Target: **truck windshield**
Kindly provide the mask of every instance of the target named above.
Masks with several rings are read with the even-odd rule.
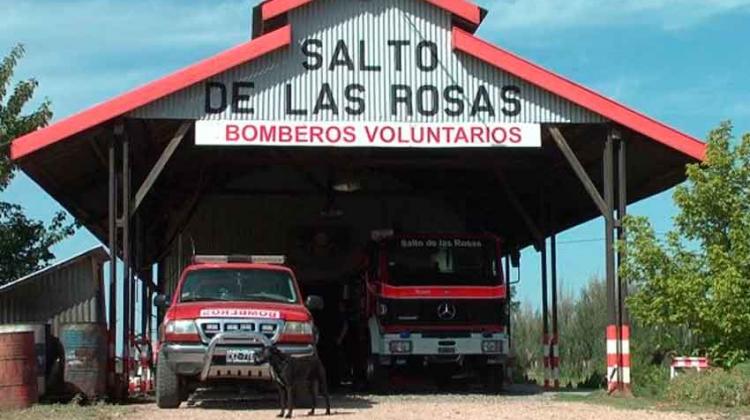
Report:
[[[256,301],[293,303],[297,301],[293,280],[287,272],[280,271],[253,269],[207,269],[192,271],[187,274],[180,293],[180,302],[209,301]]]
[[[490,286],[501,284],[497,264],[497,247],[495,241],[489,240],[449,238],[435,239],[414,239],[403,238],[392,240],[387,246],[387,261],[390,278],[389,283],[395,286]]]

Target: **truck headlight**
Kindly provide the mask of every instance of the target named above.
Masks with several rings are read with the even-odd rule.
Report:
[[[283,334],[290,335],[313,335],[313,326],[311,322],[286,322],[284,326]]]
[[[197,326],[193,320],[173,320],[167,322],[164,327],[164,337],[167,342],[199,342],[200,338]]]
[[[194,334],[199,334],[195,323],[193,320],[175,320],[169,321],[166,325],[165,332],[168,334],[177,334],[181,335]]]
[[[391,341],[389,344],[389,349],[391,353],[396,354],[407,354],[412,352],[412,341]]]
[[[503,346],[501,340],[483,340],[482,343],[482,353],[502,353]]]

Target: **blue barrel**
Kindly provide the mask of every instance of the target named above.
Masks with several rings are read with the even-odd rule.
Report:
[[[105,325],[98,323],[72,323],[62,325],[59,334],[59,338],[63,348],[65,360],[64,367],[64,379],[67,390],[74,393],[81,394],[91,399],[100,398],[106,396],[107,356],[107,331]]]

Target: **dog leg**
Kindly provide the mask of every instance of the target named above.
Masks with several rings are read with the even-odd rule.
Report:
[[[279,405],[281,410],[280,414],[277,415],[277,417],[281,418],[284,416],[285,412],[285,407],[286,403],[285,398],[285,391],[281,386],[277,386],[278,390]]]
[[[318,383],[325,398],[326,406],[326,415],[331,415],[331,409],[330,398],[327,385],[327,381],[325,369],[321,364],[318,370]]]
[[[294,383],[292,382],[292,383],[288,384],[286,388],[287,412],[285,417],[287,418],[291,418],[292,417],[294,402],[294,396],[293,391],[294,387]]]
[[[311,396],[311,409],[308,413],[309,416],[314,416],[316,407],[317,393],[317,381],[312,380],[308,382],[309,388],[309,392]]]

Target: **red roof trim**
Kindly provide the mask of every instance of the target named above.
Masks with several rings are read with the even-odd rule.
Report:
[[[435,6],[447,11],[475,25],[481,24],[481,11],[479,7],[469,1],[463,0],[423,0]],[[262,5],[262,14],[263,20],[268,20],[297,8],[311,3],[314,0],[270,0]]]
[[[452,33],[452,42],[454,50],[459,50],[566,99],[663,144],[698,160],[704,160],[706,148],[704,143],[599,94],[593,91],[487,42],[463,30],[454,27]]]
[[[262,5],[262,19],[265,21],[286,13],[292,10],[312,2],[314,0],[270,0]]]
[[[181,70],[81,112],[47,127],[33,132],[14,140],[11,146],[11,156],[14,161],[52,144],[159,99],[232,68],[290,44],[291,40],[291,27],[288,25],[274,31],[225,51]]]

